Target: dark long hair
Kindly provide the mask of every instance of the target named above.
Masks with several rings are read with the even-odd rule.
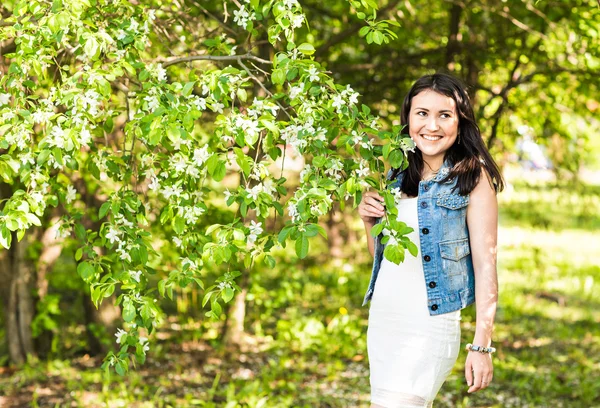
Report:
[[[437,73],[419,78],[413,85],[404,100],[401,112],[401,125],[407,125],[405,129],[409,128],[409,115],[413,97],[426,90],[431,90],[443,95],[450,97],[455,101],[459,122],[458,128],[459,136],[451,147],[446,151],[445,158],[450,163],[450,173],[441,181],[446,181],[457,177],[456,187],[461,195],[469,195],[480,179],[482,166],[490,176],[494,189],[498,192],[504,188],[504,183],[499,168],[488,151],[482,138],[480,130],[475,120],[474,112],[465,86],[459,79],[445,73]],[[414,152],[408,152],[408,158],[409,164],[404,176],[401,188],[408,196],[417,196],[419,183],[424,165],[422,154],[416,147]],[[392,179],[397,175],[400,169],[396,169],[392,174]]]

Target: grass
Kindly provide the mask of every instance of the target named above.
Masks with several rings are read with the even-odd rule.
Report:
[[[168,407],[369,407],[369,390],[366,333],[368,309],[360,306],[369,275],[369,259],[361,248],[355,248],[347,260],[328,260],[325,251],[318,257],[299,262],[292,257],[282,256],[280,267],[255,274],[248,304],[249,346],[243,350],[226,349],[218,341],[218,324],[203,321],[200,313],[178,314],[163,327],[145,365],[123,378],[116,376],[105,378],[99,370],[100,360],[86,356],[31,363],[19,370],[0,372],[0,406]],[[580,408],[600,407],[600,359],[600,268],[597,260],[600,238],[595,231],[599,225],[600,201],[597,188],[540,187],[521,184],[500,195],[499,272],[500,295],[495,328],[494,380],[488,389],[468,395],[463,373],[465,353],[461,353],[454,369],[438,396],[435,408],[488,407],[558,407]],[[463,310],[462,343],[471,342],[474,332],[474,306]],[[65,336],[75,336],[80,330],[65,330]],[[68,344],[79,344],[72,339],[64,338]]]

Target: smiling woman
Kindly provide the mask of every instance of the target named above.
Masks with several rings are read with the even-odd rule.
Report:
[[[381,236],[371,237],[370,230],[385,214],[381,195],[367,191],[359,208],[374,259],[371,279],[364,303],[371,299],[367,340],[370,367],[371,401],[373,408],[402,408],[431,407],[434,399],[455,363],[459,353],[461,309],[477,301],[477,321],[475,337],[466,361],[465,374],[469,393],[486,388],[492,379],[491,338],[498,294],[496,270],[497,214],[496,192],[502,189],[502,179],[497,167],[484,146],[464,85],[454,77],[442,73],[421,77],[413,86],[404,100],[402,120],[416,146],[415,152],[409,153],[409,164],[406,170],[392,169],[390,177],[399,219],[413,230],[407,237],[417,245],[418,255],[397,265],[383,257],[385,243]]]

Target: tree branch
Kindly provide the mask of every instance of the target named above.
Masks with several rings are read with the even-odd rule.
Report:
[[[162,64],[164,68],[178,63],[194,61],[202,60],[217,61],[233,61],[250,60],[258,62],[264,64],[272,64],[272,62],[268,60],[263,59],[251,54],[244,54],[240,55],[220,56],[202,55],[182,57],[170,59],[163,61]]]
[[[274,99],[276,104],[280,107],[287,117],[291,120],[291,117],[287,111],[285,107],[284,107],[277,101],[276,100],[273,95],[255,75],[251,72],[247,66],[243,63],[241,58],[238,59],[238,64],[247,72],[251,79],[253,79],[263,90],[266,94],[270,96]]]

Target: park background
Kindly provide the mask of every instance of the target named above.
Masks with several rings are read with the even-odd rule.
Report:
[[[482,135],[507,179],[507,189],[500,194],[499,269],[500,292],[493,344],[498,350],[494,357],[495,370],[492,385],[480,392],[468,395],[463,373],[464,351],[438,396],[436,407],[600,407],[600,302],[600,268],[597,257],[600,246],[600,117],[600,6],[596,1],[496,0],[399,1],[361,2],[300,0],[308,24],[299,29],[306,41],[314,46],[313,56],[339,84],[350,85],[388,130],[398,123],[402,99],[416,77],[442,70],[458,76],[469,86]],[[277,263],[272,267],[261,263],[238,280],[241,287],[217,320],[205,316],[204,291],[195,285],[174,289],[173,299],[155,294],[165,314],[144,364],[138,364],[121,377],[112,370],[108,378],[100,368],[107,352],[117,349],[114,333],[123,325],[121,307],[113,305],[116,293],[96,308],[90,299],[90,289],[78,275],[75,253],[79,247],[76,238],[55,239],[56,214],[48,212],[39,227],[31,228],[22,243],[0,253],[0,406],[171,407],[368,407],[369,394],[366,334],[368,307],[360,307],[370,274],[371,258],[366,248],[363,226],[349,200],[343,210],[338,204],[319,221],[329,238],[313,237],[308,256],[299,260],[291,246],[274,253]],[[232,17],[245,1],[175,0],[156,2],[142,0],[136,3],[157,11],[143,56],[149,62],[193,55],[229,55],[234,43],[242,49],[250,36]],[[214,209],[199,220],[201,229],[230,218],[233,211],[222,202],[224,187],[234,189],[240,182],[239,169],[229,168],[221,183],[212,183]],[[364,15],[377,8],[377,19],[394,21],[387,41],[375,34],[368,40],[359,31],[368,24]],[[15,24],[4,21],[21,8],[50,7],[53,2],[8,0],[0,4],[1,27]],[[205,60],[170,66],[167,81],[175,81],[188,70],[224,67],[231,63]],[[287,147],[291,158],[284,165],[288,184],[297,184],[306,159]],[[0,37],[0,73],[6,74],[19,41]],[[474,329],[474,306],[462,311],[462,344],[472,340]],[[79,198],[97,213],[104,197],[77,185]],[[275,48],[259,34],[253,54],[271,60]],[[268,90],[277,88],[266,73],[254,64],[251,69]],[[211,133],[214,118],[210,112],[197,121],[201,132]],[[1,199],[9,197],[20,181],[3,179]],[[54,4],[84,8],[96,2],[56,0]],[[105,130],[117,137],[125,125],[121,117]],[[61,57],[60,65],[81,66],[77,59],[67,53]],[[19,269],[9,265],[15,247],[21,248]],[[207,282],[220,277],[218,270],[206,270]],[[168,274],[162,271],[148,279],[155,285]],[[176,256],[163,254],[165,264],[175,265]],[[264,89],[257,85],[247,91],[259,95]],[[120,84],[110,84],[117,99]]]

